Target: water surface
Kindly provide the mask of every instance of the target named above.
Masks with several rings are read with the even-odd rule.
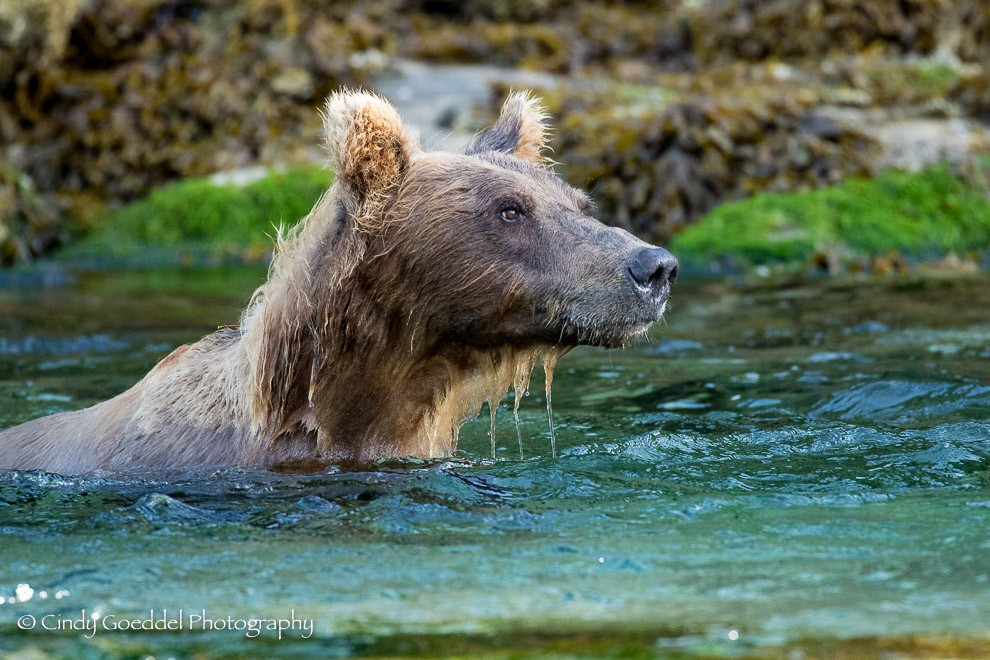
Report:
[[[3,474],[0,484],[0,653],[17,651],[66,656],[186,657],[201,653],[285,656],[407,655],[710,656],[876,655],[882,653],[985,656],[990,649],[990,312],[986,307],[987,277],[931,276],[882,280],[829,280],[740,286],[716,280],[678,283],[672,311],[652,342],[621,351],[579,349],[560,360],[553,391],[558,457],[552,458],[542,385],[537,376],[520,408],[524,455],[520,459],[509,399],[498,414],[496,458],[490,457],[487,417],[465,426],[458,456],[452,460],[387,462],[366,471],[281,474],[232,468],[168,474],[62,476],[33,472]],[[263,271],[247,268],[80,274],[7,284],[0,292],[0,427],[103,400],[129,386],[169,350],[227,323],[233,323]],[[313,622],[312,633],[223,631],[40,631],[19,630],[18,618],[147,617],[180,611],[236,620],[298,617]]]

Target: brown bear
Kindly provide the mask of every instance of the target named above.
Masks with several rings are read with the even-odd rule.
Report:
[[[325,145],[336,181],[303,221],[286,235],[279,235],[269,278],[255,293],[237,328],[224,328],[169,354],[130,390],[90,408],[46,417],[0,432],[0,468],[41,469],[70,475],[99,469],[166,468],[207,465],[267,466],[367,462],[383,457],[439,457],[454,452],[461,423],[477,415],[485,401],[496,406],[512,385],[522,391],[538,358],[551,370],[557,356],[577,345],[621,346],[662,316],[678,266],[672,254],[592,219],[589,196],[567,185],[549,169],[545,157],[548,115],[526,94],[511,95],[492,129],[478,135],[462,154],[422,151],[387,100],[365,92],[343,91],[330,97],[325,106]]]

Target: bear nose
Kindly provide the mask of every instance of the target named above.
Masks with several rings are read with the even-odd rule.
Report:
[[[664,287],[676,280],[679,265],[677,259],[665,249],[657,247],[639,249],[627,262],[627,270],[634,283],[642,290],[646,290],[654,297],[660,295]]]

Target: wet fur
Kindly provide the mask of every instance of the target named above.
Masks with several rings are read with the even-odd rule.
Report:
[[[130,390],[91,408],[38,419],[0,433],[0,467],[74,474],[98,469],[165,468],[199,465],[269,466],[305,462],[364,462],[387,456],[441,457],[455,451],[459,425],[477,415],[484,402],[497,404],[511,387],[524,391],[534,365],[542,356],[550,365],[575,343],[617,343],[629,333],[612,338],[594,305],[582,303],[580,287],[531,285],[529,271],[549,267],[538,251],[520,256],[522,266],[485,261],[487,240],[475,231],[452,237],[443,224],[486,211],[480,206],[499,192],[499,185],[520,188],[535,199],[560,199],[560,213],[577,213],[588,206],[587,198],[545,170],[546,114],[525,94],[510,98],[496,127],[477,138],[465,155],[423,153],[387,101],[362,92],[342,92],[329,98],[325,112],[326,147],[336,182],[301,223],[279,238],[268,281],[256,291],[239,327],[219,330],[196,343],[175,349]],[[582,271],[576,262],[573,276],[612,286],[602,274]],[[547,314],[546,329],[525,325],[537,314]],[[460,177],[465,168],[481,173],[475,177]],[[445,271],[435,264],[455,263]]]

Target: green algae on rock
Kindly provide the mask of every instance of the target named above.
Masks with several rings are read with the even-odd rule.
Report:
[[[990,200],[943,165],[914,174],[890,169],[874,180],[854,178],[832,187],[797,193],[759,194],[749,199],[720,206],[674,239],[672,248],[682,260],[702,264],[728,259],[741,265],[781,263],[804,264],[818,252],[846,259],[865,258],[893,252],[923,258],[940,257],[950,253],[970,253],[990,249]]]
[[[107,263],[155,261],[180,262],[198,257],[208,260],[259,261],[269,257],[276,228],[292,226],[309,212],[315,202],[331,183],[332,175],[327,169],[311,166],[271,172],[243,186],[217,181],[217,177],[193,179],[159,188],[143,199],[108,213],[96,222],[91,235],[59,253],[60,258],[70,261]]]

